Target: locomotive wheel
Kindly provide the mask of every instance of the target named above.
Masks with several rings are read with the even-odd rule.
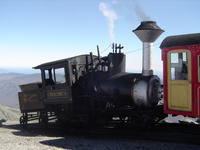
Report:
[[[48,117],[46,113],[45,112],[41,112],[39,118],[39,124],[41,124],[43,126],[47,126],[48,122]]]
[[[27,121],[27,116],[21,116],[19,120],[20,121],[20,125],[24,128],[27,127],[27,123],[28,119]]]
[[[48,122],[46,118],[43,118],[39,117],[39,124],[43,126],[47,126]]]

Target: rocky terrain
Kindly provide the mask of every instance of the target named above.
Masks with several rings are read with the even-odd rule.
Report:
[[[20,111],[17,109],[12,108],[0,105],[0,119],[8,120],[13,121],[18,121],[20,116]]]
[[[137,137],[129,138],[106,136],[100,136],[74,135],[70,135],[63,133],[56,133],[51,130],[45,131],[41,130],[37,130],[33,128],[31,129],[21,129],[17,122],[7,121],[0,129],[0,150],[15,150],[13,149],[21,150],[60,150],[64,149],[69,150],[167,150],[171,149],[192,150],[200,150],[200,143],[190,144],[190,142],[180,142],[182,141],[177,142],[168,140],[164,141],[159,139],[153,140],[146,139],[145,136],[141,138],[141,136]]]
[[[171,149],[194,150],[200,150],[200,144],[199,140],[200,136],[200,130],[196,131],[193,140],[193,134],[185,135],[184,136],[179,133],[171,132],[167,131],[154,133],[154,131],[147,131],[147,133],[143,132],[143,131],[135,133],[131,131],[132,133],[125,137],[120,135],[120,133],[116,135],[105,134],[101,135],[96,135],[95,133],[85,134],[76,134],[65,132],[65,130],[59,130],[52,128],[43,128],[37,123],[30,124],[27,129],[21,128],[18,121],[20,114],[19,110],[0,105],[0,119],[4,119],[7,121],[2,123],[0,127],[0,150],[12,150],[16,149],[21,150],[59,150],[63,149],[70,150],[167,150]],[[166,119],[168,122],[172,121],[177,122],[178,118],[180,120],[184,118],[179,115],[176,119],[171,116]],[[77,127],[76,130],[80,130]]]

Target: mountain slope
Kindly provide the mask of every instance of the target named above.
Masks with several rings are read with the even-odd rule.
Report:
[[[18,120],[19,120],[20,115],[20,111],[17,109],[10,108],[5,106],[0,105],[0,119],[11,120],[11,121]]]

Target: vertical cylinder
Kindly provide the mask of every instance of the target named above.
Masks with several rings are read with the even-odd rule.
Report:
[[[134,30],[133,31],[137,36],[143,43],[143,57],[142,72],[143,76],[148,76],[153,75],[153,70],[151,70],[151,45],[160,35],[160,34],[164,32],[164,30],[163,30],[158,26],[157,25],[155,21],[144,21]]]
[[[151,68],[151,53],[152,43],[148,42],[143,42],[143,56],[142,60],[143,58],[142,63],[143,61],[142,68],[142,74],[145,76],[153,75],[153,70]]]

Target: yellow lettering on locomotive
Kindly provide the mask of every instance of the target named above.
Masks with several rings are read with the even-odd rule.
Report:
[[[49,97],[66,97],[67,95],[66,91],[50,91],[52,92],[48,92],[47,95]]]
[[[34,101],[38,99],[38,95],[36,94],[23,94],[23,102],[26,103]]]

